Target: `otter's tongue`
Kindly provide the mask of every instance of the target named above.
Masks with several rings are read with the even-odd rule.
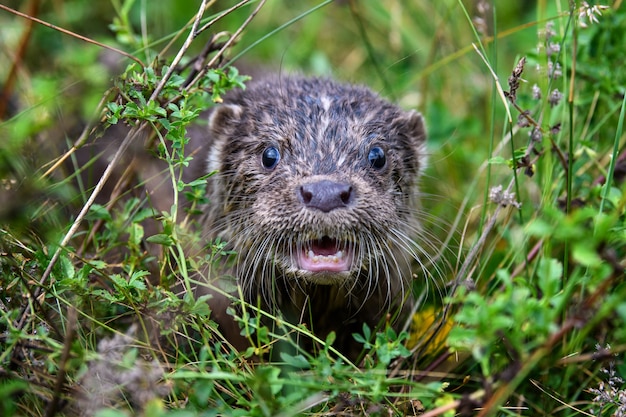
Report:
[[[350,270],[351,262],[350,257],[345,248],[340,248],[336,240],[328,237],[322,237],[324,238],[312,241],[309,245],[302,248],[298,253],[298,264],[300,269],[312,272],[342,272]]]

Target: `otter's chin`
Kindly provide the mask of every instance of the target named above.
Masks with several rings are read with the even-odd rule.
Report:
[[[317,272],[300,271],[301,273],[300,278],[309,283],[309,284],[322,285],[337,285],[341,286],[346,284],[346,282],[351,281],[352,275],[349,271],[341,272],[329,272],[325,271]]]
[[[349,274],[352,268],[353,258],[353,251],[352,246],[344,242],[325,236],[325,237],[308,242],[300,247],[294,252],[294,262],[300,272],[303,272],[311,281],[326,282],[331,282],[345,279]]]

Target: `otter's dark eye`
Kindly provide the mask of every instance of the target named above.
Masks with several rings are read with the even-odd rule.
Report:
[[[381,169],[385,166],[386,162],[386,157],[383,149],[379,147],[375,146],[370,149],[368,155],[368,160],[371,166],[376,169]]]
[[[280,159],[280,153],[278,149],[274,146],[270,146],[263,151],[262,158],[262,164],[264,168],[268,169],[272,169],[276,167]]]

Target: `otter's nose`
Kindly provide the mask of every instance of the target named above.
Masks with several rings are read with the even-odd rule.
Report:
[[[321,180],[321,181],[305,184],[298,187],[297,191],[299,199],[306,207],[320,210],[324,212],[329,212],[335,209],[345,207],[351,204],[354,199],[354,192],[352,186],[346,183],[330,181],[331,180]]]

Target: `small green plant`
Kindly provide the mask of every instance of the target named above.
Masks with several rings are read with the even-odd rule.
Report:
[[[500,252],[495,245],[489,250],[483,267],[477,259],[475,281],[462,276],[457,278],[459,288],[449,302],[458,307],[449,339],[450,346],[457,352],[470,351],[484,387],[493,392],[485,401],[481,415],[495,415],[520,390],[526,393],[525,404],[536,411],[544,409],[539,398],[533,400],[525,386],[531,383],[543,392],[550,391],[561,404],[586,396],[580,390],[581,381],[574,382],[575,370],[566,368],[567,379],[552,374],[552,370],[566,362],[565,358],[588,350],[597,343],[599,325],[607,332],[603,337],[621,340],[622,334],[614,325],[624,304],[623,261],[626,251],[623,216],[624,212],[623,185],[612,181],[623,133],[622,129],[626,100],[620,99],[615,105],[620,114],[613,132],[613,143],[603,142],[611,162],[600,168],[601,181],[594,180],[588,164],[596,155],[590,151],[592,131],[574,124],[580,111],[584,111],[576,97],[586,97],[587,91],[572,88],[578,74],[571,59],[573,54],[580,60],[579,50],[570,50],[573,36],[585,43],[588,37],[579,34],[581,16],[592,16],[596,22],[601,9],[584,3],[580,8],[571,7],[559,31],[551,20],[541,32],[538,53],[519,59],[508,79],[508,90],[500,89],[502,100],[509,114],[506,140],[510,142],[510,157],[495,156],[490,159],[492,166],[503,163],[513,172],[509,185],[491,188],[488,199],[492,204],[491,220],[485,219],[488,233],[495,226],[498,230],[498,240],[506,249]],[[530,64],[540,69],[537,81],[523,84]],[[500,210],[514,210],[503,225],[495,220]],[[466,262],[474,262],[472,250]],[[520,115],[516,119],[511,116],[514,110]],[[600,126],[607,120],[597,119]],[[593,112],[586,117],[597,117]]]
[[[369,341],[373,339],[371,330],[365,323],[363,326],[363,334],[354,334],[353,336],[358,342],[362,343],[367,351],[373,350],[376,354],[377,358],[376,365],[382,369],[386,369],[390,364],[392,360],[400,357],[403,358],[410,356],[410,352],[405,345],[406,341],[409,336],[407,332],[402,332],[398,335],[394,329],[389,326],[387,326],[384,332],[380,332],[376,334],[373,342]]]

